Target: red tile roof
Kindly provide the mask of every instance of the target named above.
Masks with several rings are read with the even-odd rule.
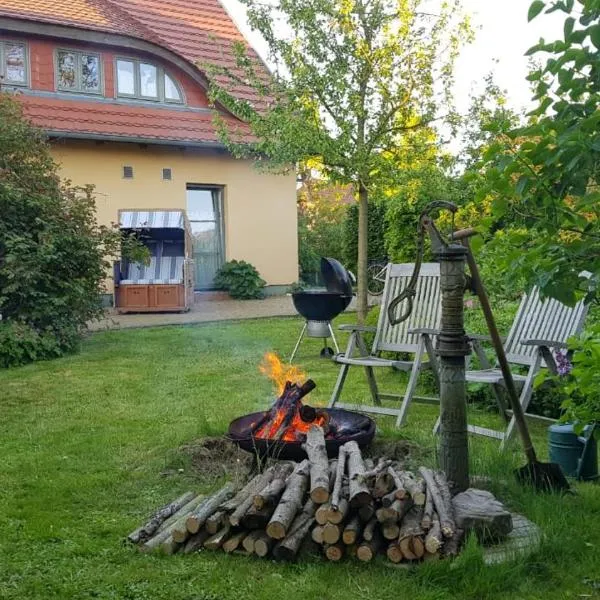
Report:
[[[35,124],[55,135],[63,133],[66,137],[76,135],[115,139],[123,138],[124,141],[138,140],[190,143],[220,143],[212,120],[214,115],[209,111],[204,111],[134,106],[106,102],[67,100],[60,98],[20,94],[19,99],[24,109],[25,115]],[[240,128],[241,135],[245,126],[231,118],[232,126]]]
[[[130,36],[155,43],[177,54],[201,70],[202,63],[233,66],[234,62],[233,44],[240,41],[247,43],[227,12],[218,0],[0,0],[0,15],[29,20]],[[258,101],[255,93],[251,88],[242,85],[236,87],[236,94],[242,98]],[[249,45],[248,45],[250,55],[259,58]]]

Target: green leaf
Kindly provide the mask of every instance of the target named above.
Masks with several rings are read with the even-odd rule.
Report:
[[[528,22],[532,21],[535,17],[539,15],[541,11],[545,8],[545,3],[541,0],[536,0],[529,6],[528,17]]]
[[[596,25],[588,29],[589,30],[590,38],[594,46],[599,50],[600,50],[600,25]]]
[[[572,17],[570,17],[565,20],[564,27],[564,36],[565,42],[569,42],[570,40],[569,41],[570,36],[573,31],[575,23],[575,19]]]

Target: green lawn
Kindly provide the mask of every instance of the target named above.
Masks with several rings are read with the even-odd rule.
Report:
[[[472,472],[492,474],[502,498],[541,526],[546,538],[540,551],[528,559],[493,568],[482,566],[478,549],[471,545],[452,569],[450,563],[427,564],[410,571],[389,567],[382,561],[368,565],[352,562],[332,565],[312,557],[296,566],[221,554],[164,557],[143,555],[122,543],[123,536],[136,527],[152,509],[189,489],[208,489],[209,483],[194,471],[180,447],[204,435],[222,435],[232,417],[267,406],[271,386],[256,370],[263,352],[272,349],[287,357],[300,327],[299,319],[271,319],[246,322],[96,333],[87,339],[78,355],[0,373],[0,599],[166,599],[170,600],[273,599],[347,599],[546,598],[599,597],[600,581],[600,492],[594,485],[578,485],[576,497],[537,496],[514,485],[509,470],[523,461],[516,450],[500,455],[495,444],[480,439],[472,441]],[[406,429],[394,431],[391,420],[382,420],[380,434],[392,439],[408,438],[433,449],[430,431],[435,419],[433,408],[414,405]],[[307,341],[301,349],[300,363],[319,386],[311,395],[312,401],[327,402],[337,371],[333,364],[315,358],[319,342]],[[356,398],[366,400],[366,389],[359,371],[349,377],[346,389]],[[545,455],[544,429],[534,429],[538,448]],[[404,385],[399,375],[386,374],[387,387]],[[488,415],[478,415],[481,423],[494,419]],[[174,475],[161,476],[166,469]]]

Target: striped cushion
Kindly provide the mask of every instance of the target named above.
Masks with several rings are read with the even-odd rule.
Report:
[[[132,263],[128,265],[127,275],[126,279],[121,280],[121,284],[183,284],[183,270],[184,256],[163,257],[159,259],[153,256],[148,266],[137,263]]]

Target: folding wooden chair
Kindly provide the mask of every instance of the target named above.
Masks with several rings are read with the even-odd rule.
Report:
[[[432,338],[439,328],[441,315],[440,270],[438,263],[424,263],[421,267],[413,303],[413,311],[407,320],[395,326],[390,325],[388,317],[388,305],[407,285],[413,272],[414,264],[388,264],[386,278],[378,324],[376,328],[356,325],[342,325],[340,329],[352,332],[345,353],[334,356],[333,360],[342,366],[330,400],[329,407],[335,406],[370,413],[397,416],[396,426],[401,426],[404,422],[411,400],[439,404],[439,399],[413,396],[421,370],[431,368],[439,388],[437,367]],[[349,369],[353,366],[364,367],[374,406],[338,403]],[[404,395],[379,392],[373,369],[384,367],[410,372],[410,378]],[[414,354],[413,360],[394,360],[379,357],[382,351],[401,353]],[[381,405],[381,399],[402,399],[400,408],[389,408]],[[369,353],[362,335],[367,332],[375,333],[374,343]],[[357,349],[360,356],[353,356]],[[426,351],[428,360],[423,360]]]
[[[541,300],[538,289],[534,288],[529,294],[524,295],[505,343],[505,350],[508,362],[512,365],[518,365],[529,368],[525,375],[512,371],[516,387],[521,387],[519,400],[525,413],[530,402],[535,378],[541,367],[548,367],[553,374],[557,372],[554,358],[551,350],[566,349],[568,338],[581,332],[589,306],[580,300],[574,307],[569,307],[554,299]],[[472,336],[473,349],[483,368],[466,372],[466,381],[470,383],[480,383],[492,385],[501,413],[507,424],[506,431],[501,431],[472,425],[468,425],[469,432],[502,440],[502,448],[514,433],[515,421],[507,407],[504,395],[504,379],[499,368],[489,363],[480,342],[490,340],[485,336]],[[433,432],[439,432],[439,418]],[[526,413],[531,418],[541,418],[537,415]]]

